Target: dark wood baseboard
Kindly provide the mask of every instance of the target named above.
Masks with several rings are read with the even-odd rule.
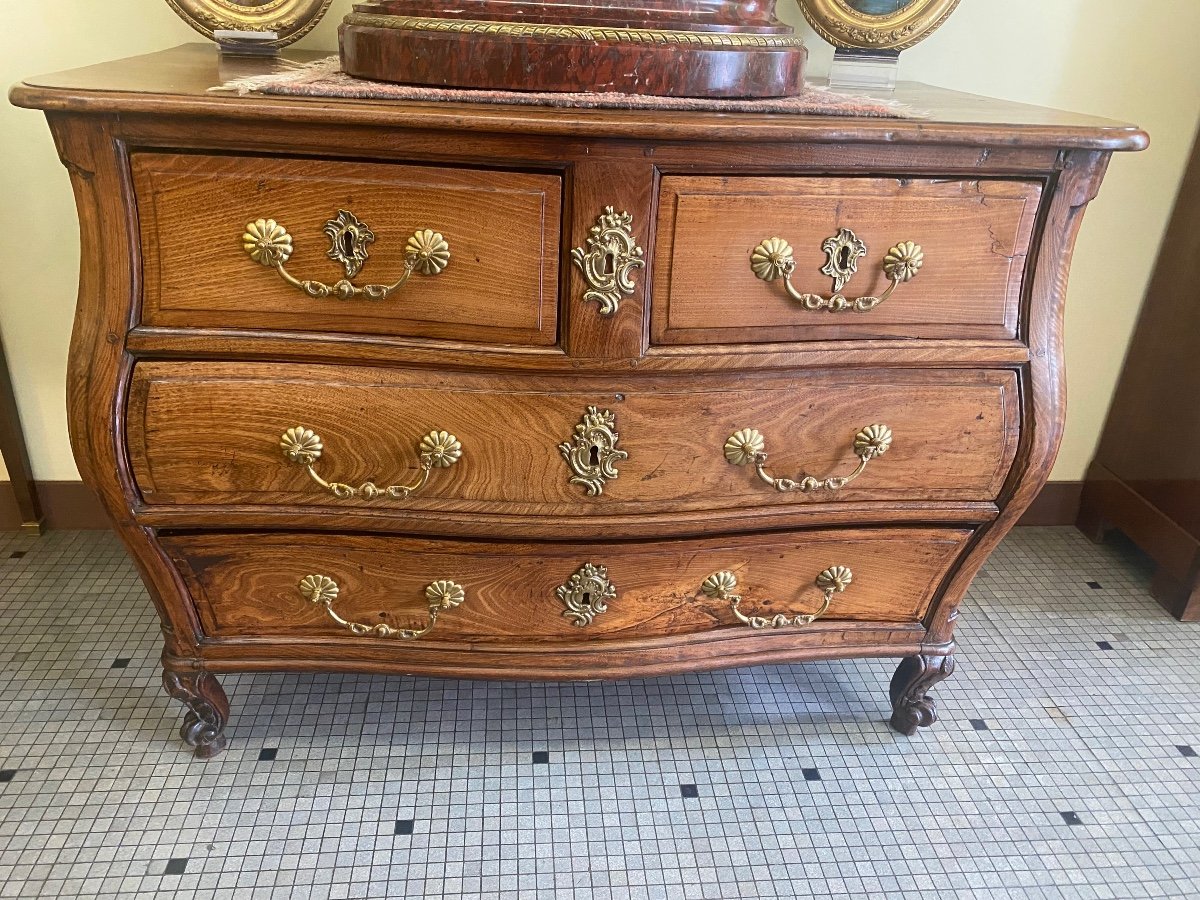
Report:
[[[36,487],[42,510],[44,527],[54,529],[104,530],[110,527],[99,500],[81,481],[38,481]],[[21,527],[21,520],[10,483],[4,481],[0,486],[0,529],[13,531]]]
[[[1084,482],[1080,481],[1052,481],[1047,483],[1043,489],[1019,520],[1017,524],[1021,526],[1042,526],[1075,525],[1079,511]]]
[[[43,509],[45,527],[54,529],[99,530],[110,528],[99,502],[90,490],[79,481],[40,481],[36,485]],[[1071,525],[1075,523],[1079,511],[1083,482],[1073,481],[1049,482],[1019,521],[1018,525]],[[0,482],[0,530],[14,530],[20,527],[20,521],[10,484]]]

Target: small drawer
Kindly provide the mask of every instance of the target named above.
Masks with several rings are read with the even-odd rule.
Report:
[[[488,343],[551,345],[557,341],[557,282],[561,179],[556,175],[270,157],[184,155],[142,152],[131,158],[143,255],[142,323],[159,326],[365,333]]]
[[[1017,333],[1022,283],[1042,189],[1040,183],[1002,180],[934,180],[883,178],[666,177],[662,181],[654,269],[650,340],[657,344],[711,344],[885,338],[1013,338]]]
[[[460,513],[548,517],[665,514],[688,511],[741,510],[842,501],[990,501],[998,496],[1017,451],[1019,403],[1016,374],[1006,370],[849,370],[758,376],[624,377],[506,375],[310,365],[144,362],[135,367],[127,417],[128,454],[142,498],[147,505],[300,506],[310,510],[419,510],[444,517]]]
[[[838,530],[639,544],[500,544],[368,536],[284,534],[164,534],[162,543],[190,586],[205,633],[213,638],[287,638],[375,644],[390,639],[415,656],[422,646],[464,641],[542,647],[548,642],[645,641],[703,632],[781,634],[838,622],[916,623],[922,618],[940,582],[972,533],[965,529],[883,528]]]

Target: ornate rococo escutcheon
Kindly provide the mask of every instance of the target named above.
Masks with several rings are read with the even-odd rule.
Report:
[[[602,494],[605,481],[618,478],[617,462],[628,458],[628,453],[617,448],[619,436],[615,426],[615,414],[609,410],[600,410],[594,406],[589,406],[580,423],[575,426],[575,432],[571,439],[560,444],[559,450],[574,475],[569,479],[570,483],[584,486],[589,497]]]
[[[422,437],[417,447],[420,473],[417,481],[409,485],[392,485],[380,487],[368,480],[357,487],[343,483],[327,481],[317,473],[314,467],[324,451],[323,439],[310,429],[299,425],[285,431],[280,439],[280,447],[284,458],[290,462],[304,467],[314,482],[340,499],[360,499],[372,500],[384,497],[401,500],[406,499],[426,485],[434,468],[448,468],[458,462],[463,454],[461,442],[452,433],[436,430],[428,433]]]
[[[836,235],[826,239],[822,247],[828,259],[820,271],[833,279],[833,293],[830,297],[798,291],[790,281],[796,267],[794,252],[790,244],[782,238],[773,237],[763,240],[751,253],[750,264],[753,274],[760,279],[769,282],[782,278],[788,295],[805,308],[814,311],[824,309],[834,312],[849,311],[868,312],[888,299],[899,285],[915,278],[924,263],[922,247],[910,241],[901,242],[890,248],[882,264],[883,273],[889,281],[888,287],[878,296],[867,296],[851,299],[844,296],[841,292],[858,270],[858,263],[867,252],[867,246],[851,229],[841,228]]]
[[[632,215],[625,211],[617,214],[612,206],[607,206],[590,231],[585,247],[573,248],[571,255],[572,261],[581,271],[589,289],[584,294],[584,300],[598,302],[600,315],[610,316],[618,310],[620,300],[633,294],[636,288],[632,274],[635,269],[644,267],[643,250],[637,243],[632,232]]]
[[[338,215],[324,224],[323,231],[332,243],[327,255],[344,267],[347,276],[332,285],[317,281],[296,279],[285,267],[295,249],[292,235],[274,219],[259,219],[246,225],[242,240],[243,249],[254,261],[267,268],[274,268],[286,283],[313,298],[335,297],[344,300],[363,298],[377,301],[386,299],[403,286],[415,272],[424,276],[436,276],[446,268],[450,259],[450,247],[442,234],[429,229],[419,229],[409,238],[405,248],[405,268],[398,280],[389,284],[354,285],[350,280],[360,271],[368,256],[367,246],[376,239],[372,230],[349,211],[339,210]]]
[[[343,619],[332,607],[340,592],[340,587],[334,579],[321,574],[311,574],[302,578],[297,585],[297,590],[305,600],[324,608],[328,616],[341,627],[356,635],[410,640],[422,637],[433,629],[440,613],[460,606],[466,599],[464,588],[454,581],[446,580],[435,581],[426,586],[424,593],[428,608],[428,619],[426,625],[419,629],[397,629],[385,623],[363,624]]]
[[[596,616],[608,610],[607,602],[616,598],[616,588],[609,579],[606,567],[585,563],[563,584],[556,588],[556,594],[566,607],[562,615],[571,619],[575,626],[584,627],[590,624]]]
[[[323,231],[330,240],[331,246],[327,252],[327,256],[344,267],[347,279],[355,277],[361,270],[369,255],[368,246],[376,240],[375,233],[351,212],[344,210],[340,210],[337,217],[326,222]]]
[[[793,492],[808,493],[820,490],[835,491],[840,490],[863,473],[870,461],[885,454],[892,445],[893,436],[889,426],[882,424],[873,424],[860,429],[854,436],[852,448],[859,461],[858,467],[848,475],[819,478],[809,475],[802,475],[797,479],[771,476],[765,469],[768,457],[765,447],[765,438],[758,430],[749,428],[737,431],[728,438],[723,448],[724,455],[729,463],[738,466],[753,465],[760,479],[780,492]]]
[[[743,597],[736,593],[737,580],[732,571],[724,570],[713,573],[705,578],[700,590],[708,597],[730,602],[732,612],[739,621],[753,629],[790,627],[808,625],[820,618],[828,611],[835,594],[843,592],[852,583],[853,575],[849,568],[842,566],[833,566],[822,571],[815,579],[815,584],[823,593],[823,603],[815,613],[789,616],[780,613],[769,618],[744,614],[739,608]]]

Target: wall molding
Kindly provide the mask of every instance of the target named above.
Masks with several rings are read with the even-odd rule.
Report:
[[[39,481],[36,485],[43,509],[45,527],[50,529],[71,530],[107,530],[109,525],[98,498],[80,481]],[[1053,481],[1048,483],[1019,521],[1017,525],[1073,525],[1079,512],[1083,481]],[[1,482],[0,487],[0,530],[15,530],[20,527],[20,519],[9,482]]]
[[[1018,526],[1074,525],[1080,509],[1083,486],[1083,481],[1052,481],[1047,483],[1043,489],[1018,521]]]
[[[80,481],[39,481],[35,483],[42,510],[44,527],[48,529],[70,530],[107,530],[110,526],[97,496]],[[21,521],[10,482],[0,482],[0,529],[13,531],[20,528]]]

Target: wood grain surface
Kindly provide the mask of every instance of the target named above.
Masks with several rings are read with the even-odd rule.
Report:
[[[997,495],[1018,447],[1016,377],[1010,372],[809,372],[803,377],[649,379],[532,378],[312,366],[144,363],[136,367],[129,414],[129,452],[142,494],[147,503],[228,503],[403,506],[448,516],[458,511],[563,516],[760,507],[828,500],[989,500]],[[416,466],[416,444],[430,430],[449,430],[463,442],[463,459],[451,468],[435,470],[427,488],[407,500],[339,501],[313,483],[302,467],[286,462],[278,445],[283,431],[300,425],[319,433],[326,449],[315,467],[328,480],[384,484],[411,482]],[[895,443],[857,479],[836,493],[780,493],[756,477],[752,467],[733,466],[722,456],[725,440],[741,428],[757,428],[766,438],[769,471],[782,476],[849,474],[859,462],[851,449],[856,431],[875,422],[891,426]],[[587,497],[558,451],[590,405],[614,411],[622,449],[629,454],[599,497]]]
[[[896,98],[931,110],[928,120],[888,120],[382,103],[212,94],[213,83],[272,70],[274,61],[220,61],[209,47],[190,47],[42,79],[14,88],[13,102],[45,109],[79,206],[83,256],[67,386],[74,458],[137,564],[162,622],[168,688],[191,709],[184,737],[206,752],[219,750],[228,709],[214,672],[302,670],[529,678],[616,678],[839,657],[906,656],[893,685],[894,726],[906,731],[934,721],[928,687],[949,673],[959,606],[975,574],[1047,480],[1066,414],[1061,313],[1074,241],[1114,150],[1144,148],[1147,135],[1131,126],[916,86],[902,87]],[[451,247],[464,249],[441,277],[418,280],[364,318],[353,304],[314,305],[243,255],[239,238],[248,218],[276,217],[297,234],[294,268],[303,278],[339,275],[315,229],[348,203],[380,236],[364,274],[393,273],[413,215],[445,215]],[[748,254],[768,224],[800,252],[800,287],[821,289],[819,244],[841,223],[858,230],[872,249],[847,293],[854,297],[891,242],[914,239],[926,246],[923,272],[868,316],[833,319],[799,311],[748,272]],[[279,435],[297,424],[316,429],[326,442],[318,470],[341,481],[409,479],[420,435],[436,427],[458,433],[466,455],[403,505],[336,501],[281,456]],[[357,641],[302,604],[289,581],[318,566],[343,582],[348,613],[407,625],[424,606],[419,591],[432,578],[456,578],[476,600],[445,614],[434,642]],[[567,258],[606,204],[630,210],[648,264],[616,317],[598,318]],[[835,497],[780,495],[720,453],[731,432],[752,426],[766,435],[770,472],[791,477],[852,471],[854,432],[881,420],[895,431],[893,448]],[[813,610],[815,572],[841,563],[857,575],[828,622],[766,632],[735,625],[696,594],[707,569],[736,568],[752,611]],[[627,459],[599,497],[585,497],[557,452],[590,404],[613,409]],[[609,566],[620,592],[602,625],[582,639],[554,607],[553,588],[586,560]]]
[[[651,342],[665,344],[767,342],[853,338],[1013,338],[1027,258],[1042,189],[1037,182],[892,178],[759,178],[671,177],[661,180]],[[808,311],[787,296],[782,281],[766,282],[756,278],[749,265],[750,252],[764,239],[780,236],[792,246],[797,267],[791,281],[797,290],[831,296],[832,280],[820,271],[827,261],[822,244],[842,228],[850,228],[869,248],[843,292],[849,298],[880,295],[889,285],[881,266],[888,249],[902,241],[913,241],[924,249],[924,264],[913,281],[900,285],[890,299],[868,312]]]
[[[280,67],[329,56],[328,52],[289,49],[278,60],[219,57],[207,43],[194,43],[150,54],[31,78],[13,88],[10,99],[17,105],[56,111],[130,115],[214,117],[251,122],[255,130],[270,122],[334,125],[339,128],[360,124],[393,128],[401,116],[407,128],[431,128],[443,131],[629,139],[708,141],[947,146],[968,146],[977,148],[1040,147],[1111,151],[1145,149],[1149,136],[1136,126],[1084,114],[988,98],[923,84],[901,82],[894,98],[928,113],[927,118],[911,119],[724,114],[490,106],[486,104],[404,104],[364,101],[332,101],[212,92],[232,79],[280,71]]]
[[[390,334],[496,343],[552,344],[556,342],[559,217],[562,185],[557,175],[261,157],[137,153],[131,158],[144,256],[144,299],[142,320],[148,324]],[[248,222],[273,218],[293,235],[294,252],[286,267],[294,277],[332,284],[346,276],[342,266],[325,256],[331,245],[322,228],[344,208],[366,223],[377,236],[355,284],[395,282],[404,272],[406,242],[416,230],[431,229],[443,234],[450,246],[450,264],[436,276],[415,275],[387,300],[311,298],[252,260],[243,250],[241,236]]]
[[[705,576],[726,569],[736,575],[745,613],[766,616],[816,612],[822,595],[813,582],[819,572],[834,565],[850,567],[855,581],[831,604],[828,620],[915,623],[921,619],[937,584],[971,532],[967,530],[917,529],[815,531],[784,535],[641,544],[501,544],[348,536],[261,534],[252,543],[237,535],[178,535],[164,538],[164,546],[197,589],[193,595],[207,634],[212,637],[287,636],[302,638],[337,637],[350,644],[391,640],[409,654],[450,641],[514,644],[616,640],[631,641],[722,629],[751,630],[731,615],[729,602],[707,597],[699,590]],[[426,584],[447,578],[463,585],[468,599],[460,606],[441,615],[432,633],[415,641],[356,636],[333,622],[322,607],[303,599],[296,586],[307,574],[328,575],[341,590],[333,609],[350,621],[404,628],[419,627],[427,617]],[[618,594],[589,626],[578,627],[567,618],[555,589],[588,562],[605,567]]]

